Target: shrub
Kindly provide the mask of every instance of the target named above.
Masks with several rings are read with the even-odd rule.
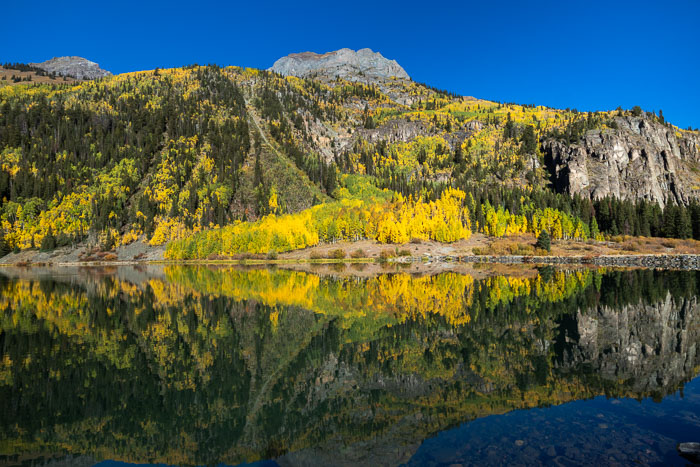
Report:
[[[410,243],[413,244],[421,244],[422,242],[423,241],[419,238],[414,238],[416,237],[412,238],[411,237]]]
[[[638,249],[638,244],[636,244],[633,242],[627,242],[623,244],[622,244],[621,248],[625,251],[637,251]]]
[[[267,254],[267,259],[270,260],[275,260],[279,257],[278,256],[277,252],[273,251],[272,251]]]
[[[398,252],[398,256],[402,257],[411,256],[411,252],[407,249],[403,249],[399,251]]]
[[[314,260],[318,260],[323,258],[323,257],[320,252],[314,251],[310,253],[309,258],[309,259]]]
[[[361,249],[356,249],[351,253],[351,257],[355,259],[364,258],[365,256],[365,252]]]
[[[334,259],[338,260],[343,259],[346,257],[346,252],[342,249],[336,249],[329,252],[328,257],[330,259]]]
[[[70,235],[64,233],[60,233],[56,239],[56,243],[57,247],[63,247],[68,246],[72,244],[72,239]]]

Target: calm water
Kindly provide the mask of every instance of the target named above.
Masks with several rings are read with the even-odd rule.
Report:
[[[121,466],[128,464],[200,465],[405,465],[600,464],[685,465],[674,449],[678,442],[700,440],[700,328],[700,272],[523,270],[517,275],[501,276],[477,269],[472,275],[447,272],[426,277],[395,271],[369,277],[354,277],[349,270],[318,274],[271,269],[152,266],[108,268],[0,269],[0,465],[82,465]]]

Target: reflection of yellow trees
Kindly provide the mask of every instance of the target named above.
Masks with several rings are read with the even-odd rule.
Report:
[[[0,309],[7,309],[12,311],[0,315],[0,331],[18,329],[25,333],[37,332],[40,326],[50,332],[69,337],[82,345],[87,345],[95,356],[107,358],[117,369],[129,368],[139,350],[132,345],[125,347],[125,339],[131,333],[140,336],[142,350],[153,356],[159,373],[168,384],[180,389],[189,388],[194,390],[195,378],[205,381],[209,378],[208,369],[213,363],[218,341],[231,334],[231,323],[223,317],[206,312],[201,302],[193,301],[185,306],[182,300],[198,296],[190,287],[185,291],[183,287],[160,280],[152,280],[148,283],[158,304],[150,309],[153,314],[146,323],[139,325],[137,317],[148,308],[144,302],[146,290],[125,281],[97,283],[95,289],[103,299],[100,306],[107,315],[125,319],[126,324],[115,327],[94,327],[96,308],[90,305],[90,298],[86,292],[72,288],[47,292],[37,282],[17,281],[5,284],[0,295]],[[130,307],[126,310],[120,304],[120,296],[129,298]],[[183,368],[183,362],[189,362],[194,373]],[[185,354],[181,345],[184,341],[187,349]],[[12,376],[2,372],[3,378]],[[190,322],[196,322],[196,327],[191,327]]]
[[[239,300],[256,300],[270,306],[298,306],[323,314],[343,317],[352,320],[359,318],[367,319],[390,318],[385,324],[404,322],[408,319],[424,319],[432,315],[443,317],[451,325],[462,325],[470,323],[475,302],[475,282],[472,276],[448,272],[432,276],[416,277],[403,273],[379,276],[364,280],[353,278],[320,278],[316,275],[295,271],[261,269],[250,270],[168,267],[165,274],[170,282],[208,294],[224,295]],[[482,285],[488,290],[488,300],[482,305],[487,309],[512,302],[517,297],[530,297],[538,302],[558,302],[591,284],[592,272],[585,270],[572,272],[554,271],[550,280],[543,280],[541,276],[523,278],[496,276],[485,280]]]
[[[0,308],[12,310],[0,316],[1,329],[21,329],[25,332],[36,332],[39,322],[50,330],[94,346],[94,352],[106,357],[119,368],[125,368],[136,350],[122,348],[123,336],[129,326],[146,343],[164,375],[184,374],[172,367],[184,357],[174,353],[178,342],[186,342],[191,361],[199,375],[204,375],[212,363],[218,342],[232,333],[231,322],[206,310],[201,299],[203,294],[229,297],[239,301],[254,300],[276,309],[270,319],[276,327],[282,322],[279,307],[296,306],[329,316],[341,318],[340,325],[346,328],[356,326],[369,332],[383,326],[437,317],[454,326],[466,325],[478,318],[478,313],[523,297],[535,301],[524,303],[526,310],[540,303],[561,301],[592,283],[590,271],[554,272],[550,280],[496,276],[477,283],[470,275],[444,273],[433,276],[415,277],[405,274],[384,275],[364,280],[352,278],[321,278],[317,275],[294,271],[248,270],[169,267],[166,271],[167,280],[151,279],[147,284],[156,306],[148,307],[143,302],[145,289],[125,281],[100,283],[96,289],[105,300],[105,314],[131,317],[117,328],[99,328],[97,335],[93,327],[94,314],[87,295],[74,289],[46,292],[37,283],[17,281],[5,285],[0,300]],[[180,387],[190,387],[194,383],[193,374],[172,383]],[[120,297],[128,297],[131,305],[127,312],[119,307]],[[477,302],[478,288],[486,287],[486,302]],[[148,309],[150,314],[147,322],[138,327],[139,316]]]

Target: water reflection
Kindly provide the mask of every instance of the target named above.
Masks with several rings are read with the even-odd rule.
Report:
[[[115,459],[120,461],[177,464],[231,464],[276,458],[280,463],[311,463],[396,465],[410,460],[424,439],[464,422],[517,409],[548,406],[598,396],[662,399],[699,373],[700,311],[697,301],[700,277],[696,272],[556,270],[549,268],[519,276],[480,277],[449,272],[428,276],[394,273],[365,278],[318,275],[299,271],[172,266],[164,267],[69,270],[0,270],[0,461],[11,464],[31,464],[47,456],[73,456],[72,460]]]

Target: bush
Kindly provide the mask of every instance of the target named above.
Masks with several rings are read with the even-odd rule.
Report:
[[[365,258],[365,252],[361,249],[357,249],[351,253],[351,257],[355,259]]]
[[[535,245],[537,248],[542,249],[548,252],[551,251],[551,239],[549,234],[547,231],[543,230],[540,234]]]
[[[309,255],[309,259],[314,260],[324,259],[323,258],[323,257],[319,252],[315,251],[314,251]]]
[[[56,239],[56,243],[57,247],[61,247],[70,246],[72,243],[72,237],[69,235],[64,233],[60,233]]]
[[[346,257],[346,252],[342,249],[336,249],[329,252],[328,257],[330,259],[334,259],[338,260],[343,259]]]
[[[414,238],[416,237],[412,238],[411,237],[410,243],[413,244],[421,244],[422,242],[423,241],[419,238]]]
[[[278,256],[277,252],[273,251],[272,251],[267,254],[267,259],[270,260],[275,260],[279,257]]]
[[[398,252],[398,256],[402,257],[411,256],[411,252],[407,249],[403,249],[399,251]]]

